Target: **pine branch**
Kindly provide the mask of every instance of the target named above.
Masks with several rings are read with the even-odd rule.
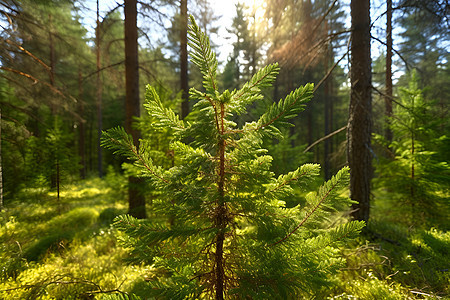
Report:
[[[295,117],[299,112],[303,111],[306,103],[311,100],[313,93],[313,84],[310,83],[298,88],[290,93],[285,99],[273,104],[268,110],[265,114],[263,114],[257,122],[256,130],[265,129],[267,133],[275,136],[282,135],[277,127],[278,126],[293,126],[286,121]]]
[[[109,290],[111,291],[102,291],[98,292],[92,291],[88,293],[91,297],[93,294],[104,293],[108,293],[108,294],[101,297],[100,299],[103,300],[140,300],[142,299],[133,294],[129,295],[124,292],[113,290]],[[113,292],[120,292],[115,294],[110,294]]]
[[[279,72],[279,68],[278,64],[271,64],[258,71],[240,90],[232,94],[230,102],[230,106],[232,110],[239,114],[243,113],[248,105],[258,100],[263,99],[264,96],[260,93],[262,88],[267,87],[271,87],[272,82],[274,82]]]
[[[135,165],[146,171],[149,175],[158,179],[166,183],[169,183],[169,181],[163,178],[161,168],[154,166],[152,160],[145,150],[145,143],[140,152],[133,143],[133,139],[131,135],[127,134],[124,128],[120,127],[116,127],[103,132],[101,140],[101,146],[111,150],[116,154],[123,156],[135,162]]]
[[[349,167],[344,167],[334,176],[322,186],[320,187],[319,191],[315,197],[316,200],[318,200],[316,204],[313,204],[312,208],[306,215],[298,225],[282,239],[268,246],[273,246],[283,242],[287,239],[299,229],[324,203],[325,201],[329,199],[330,194],[341,186],[343,181],[347,182],[349,175]]]
[[[299,180],[300,178],[314,176],[319,175],[320,164],[305,164],[295,170],[284,175],[280,175],[276,181],[268,186],[266,193],[273,193],[285,186],[291,183],[291,182]]]
[[[194,148],[181,142],[177,141],[170,145],[170,148],[179,154],[179,156],[185,158],[189,160],[191,160],[196,157],[200,157],[206,159],[211,159],[211,157],[204,149],[200,148]]]
[[[50,73],[51,72],[51,68],[35,55],[31,52],[29,51],[19,44],[9,39],[4,40],[6,43],[12,45],[16,47],[20,50],[22,51],[36,61],[45,68],[46,71]]]
[[[206,89],[206,93],[214,97],[216,96],[217,89],[218,83],[217,85],[216,73],[218,64],[215,53],[211,50],[209,38],[200,29],[194,20],[193,16],[190,16],[191,25],[189,25],[189,35],[188,35],[190,42],[187,44],[194,50],[191,53],[192,62],[198,66],[203,76],[203,85]]]
[[[205,104],[207,103],[212,107],[214,111],[214,115],[215,125],[218,132],[220,132],[219,122],[218,117],[218,113],[216,104],[211,97],[210,97],[205,93],[203,93],[192,87],[189,91],[190,97],[194,100],[198,100],[200,101],[195,104],[195,107],[200,107]]]
[[[101,140],[101,146],[105,147],[113,151],[113,154],[121,155],[129,159],[134,160],[137,155],[137,150],[133,142],[132,136],[127,133],[124,128],[120,127],[116,127],[103,132]]]
[[[154,123],[154,125],[161,128],[165,127],[169,127],[175,130],[182,130],[186,129],[184,122],[176,115],[174,111],[170,109],[165,107],[162,103],[158,94],[153,86],[147,85],[146,94],[146,102],[144,106],[147,110],[150,116],[157,118],[158,122]]]
[[[44,84],[46,86],[56,94],[60,95],[61,96],[66,99],[70,99],[75,103],[77,103],[77,99],[76,99],[70,95],[65,94],[60,90],[49,83],[48,83],[37,78],[31,75],[18,70],[14,69],[8,67],[0,66],[0,70],[3,70],[18,74],[33,81],[33,84],[40,83]]]
[[[114,224],[116,228],[124,232],[130,237],[140,239],[142,244],[151,245],[157,244],[167,240],[179,237],[191,237],[195,235],[209,230],[214,232],[214,228],[210,227],[204,228],[196,226],[189,227],[185,225],[183,228],[177,227],[169,229],[165,225],[157,224],[148,224],[129,215],[121,215],[116,217]]]
[[[307,243],[312,244],[312,248],[316,250],[325,248],[334,244],[342,240],[353,237],[360,232],[365,225],[365,221],[350,221],[352,222],[345,223],[331,229],[325,233],[316,237],[307,240]]]

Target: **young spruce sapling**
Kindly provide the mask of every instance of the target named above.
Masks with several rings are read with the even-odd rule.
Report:
[[[287,208],[284,201],[293,196],[295,186],[307,187],[308,181],[319,174],[319,164],[306,164],[289,173],[276,177],[270,169],[272,158],[262,146],[263,138],[282,138],[280,128],[292,125],[288,121],[302,111],[313,94],[313,84],[308,84],[298,88],[276,103],[272,104],[260,118],[239,128],[232,120],[234,115],[243,114],[251,103],[262,100],[261,89],[271,86],[279,70],[278,64],[271,64],[261,69],[239,90],[219,92],[217,76],[217,62],[215,54],[211,50],[209,40],[192,18],[189,30],[192,62],[199,68],[203,76],[203,90],[189,89],[190,101],[195,102],[188,122],[179,118],[172,110],[165,107],[153,87],[147,86],[145,108],[156,121],[153,126],[173,129],[172,146],[177,162],[173,167],[166,169],[154,164],[150,156],[149,140],[141,140],[138,148],[123,128],[110,129],[103,134],[103,145],[111,150],[132,160],[142,176],[150,180],[154,188],[161,192],[160,197],[153,201],[152,209],[159,216],[167,216],[167,222],[137,220],[127,215],[116,218],[115,226],[126,234],[144,261],[152,263],[156,275],[148,283],[154,296],[170,299],[204,299],[245,298],[254,299],[297,298],[303,295],[312,294],[325,284],[328,274],[337,270],[344,263],[336,254],[335,244],[353,236],[364,226],[363,222],[349,222],[330,228],[318,230],[318,225],[337,208],[350,203],[349,198],[340,196],[348,181],[348,168],[344,168],[321,186],[317,192],[308,193],[304,205]]]

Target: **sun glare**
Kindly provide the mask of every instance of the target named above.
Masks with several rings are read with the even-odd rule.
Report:
[[[267,4],[265,0],[252,0],[250,1],[245,1],[245,2],[250,8],[252,15],[254,15],[255,19],[257,22],[261,20],[264,16],[265,11]]]

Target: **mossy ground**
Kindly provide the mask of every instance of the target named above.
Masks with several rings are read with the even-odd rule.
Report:
[[[115,216],[127,212],[125,177],[115,174],[104,179],[91,179],[65,186],[61,194],[60,202],[56,202],[56,194],[42,187],[23,189],[6,207],[0,214],[0,277],[0,299],[99,299],[105,295],[119,291],[145,295],[145,281],[152,276],[151,267],[142,265],[129,265],[123,261],[129,254],[120,244],[120,233],[110,226]],[[340,250],[347,261],[347,266],[331,280],[331,285],[317,292],[316,299],[448,299],[450,292],[450,234],[442,223],[432,228],[426,228],[401,220],[401,207],[390,204],[387,198],[379,197],[374,203],[371,221],[367,228],[367,233]]]
[[[138,265],[130,266],[123,263],[123,258],[127,256],[127,251],[118,245],[119,233],[112,228],[111,224],[115,216],[126,212],[127,204],[124,198],[124,185],[118,185],[110,180],[92,179],[65,186],[61,193],[60,203],[56,202],[56,193],[42,188],[33,188],[22,190],[12,202],[6,204],[6,209],[0,214],[0,240],[1,244],[0,265],[0,299],[92,299],[92,295],[100,295],[107,291],[130,290],[134,281],[149,274],[148,268]]]

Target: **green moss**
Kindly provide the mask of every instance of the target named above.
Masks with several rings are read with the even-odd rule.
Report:
[[[380,280],[371,274],[370,273],[368,279],[362,279],[345,282],[345,292],[327,299],[353,299],[376,300],[400,300],[413,299],[412,294],[408,295],[408,291],[400,286],[399,284],[391,283],[386,281]]]
[[[108,225],[112,224],[115,217],[122,214],[125,214],[126,212],[125,210],[116,208],[114,207],[108,207],[101,211],[100,215],[99,216],[99,222],[103,225]]]

